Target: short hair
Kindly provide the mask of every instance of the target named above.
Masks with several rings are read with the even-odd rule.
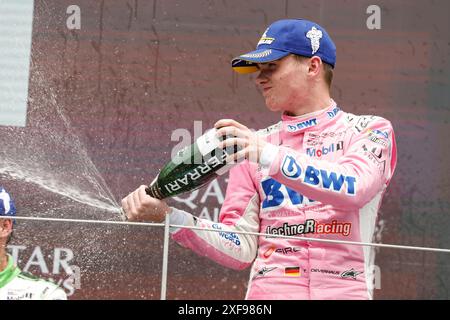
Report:
[[[330,64],[323,62],[324,78],[325,81],[329,88],[331,88],[331,86],[333,78],[333,68]],[[306,59],[310,59],[307,57],[293,54],[295,58],[297,61],[302,62]]]

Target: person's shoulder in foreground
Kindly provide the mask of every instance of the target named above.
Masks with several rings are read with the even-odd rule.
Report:
[[[0,186],[0,215],[7,218],[0,218],[0,300],[67,300],[67,296],[63,289],[51,282],[34,276],[28,273],[23,272],[15,264],[12,257],[6,253],[6,245],[10,240],[13,228],[14,218],[16,215],[16,209],[14,201],[10,195],[4,188]]]
[[[67,300],[67,296],[64,290],[54,283],[40,278],[28,273],[22,271],[15,265],[11,256],[8,256],[9,260],[7,268],[0,273],[0,300]]]

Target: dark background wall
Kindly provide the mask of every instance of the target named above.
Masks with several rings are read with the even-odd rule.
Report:
[[[253,49],[266,26],[277,19],[302,17],[315,21],[327,29],[337,45],[337,60],[332,96],[349,113],[382,115],[393,123],[398,143],[398,163],[396,172],[379,213],[377,240],[385,243],[450,248],[450,206],[449,147],[450,89],[450,23],[447,16],[450,9],[449,1],[288,1],[217,1],[127,0],[96,1],[36,0],[34,13],[27,127],[0,127],[3,168],[0,181],[15,197],[20,215],[118,220],[118,214],[107,210],[140,184],[148,184],[168,159],[177,141],[171,141],[171,133],[178,128],[188,129],[194,137],[194,121],[200,121],[204,131],[221,118],[233,118],[256,130],[278,121],[279,115],[265,111],[264,102],[253,84],[253,76],[239,76],[231,71],[230,62],[232,57]],[[58,254],[81,271],[81,287],[70,297],[77,299],[159,299],[163,232],[159,228],[39,222],[18,222],[12,244],[19,255],[19,265],[37,274],[61,281],[67,278],[63,268],[58,269]],[[374,291],[377,299],[448,299],[450,258],[449,254],[386,249],[377,250],[376,263],[381,272],[381,288]],[[237,272],[223,268],[180,247],[171,240],[170,249],[168,299],[243,299],[249,271]],[[225,178],[197,192],[190,203],[170,199],[171,204],[199,215],[213,215],[220,207],[226,184]],[[366,9],[371,3],[381,7],[381,30],[368,30]],[[66,24],[68,6],[73,4],[81,8],[81,29],[69,30]]]

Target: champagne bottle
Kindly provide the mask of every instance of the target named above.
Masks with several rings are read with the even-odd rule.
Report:
[[[226,163],[226,157],[230,154],[237,152],[237,147],[229,148],[219,148],[218,145],[222,139],[216,136],[216,129],[211,129],[196,140],[193,144],[182,149],[165,165],[157,176],[146,189],[146,193],[155,198],[162,199],[200,188],[215,178],[227,172],[236,163]]]

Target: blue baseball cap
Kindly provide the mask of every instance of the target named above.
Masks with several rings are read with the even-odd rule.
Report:
[[[307,57],[318,56],[326,63],[330,65],[334,68],[336,61],[336,46],[324,28],[313,22],[302,19],[286,19],[279,20],[270,25],[263,34],[257,45],[256,50],[250,52],[239,56],[232,60],[232,67],[236,72],[244,74],[258,71],[257,63],[266,63],[280,59],[290,54],[294,54]]]
[[[4,188],[0,186],[0,215],[3,216],[15,216],[16,214],[16,209],[15,204],[13,199],[10,195]]]

